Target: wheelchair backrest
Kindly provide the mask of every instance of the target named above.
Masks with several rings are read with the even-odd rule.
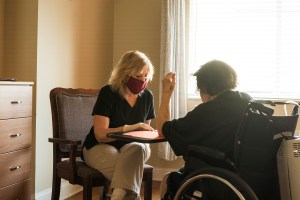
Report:
[[[280,199],[279,190],[279,186],[276,155],[282,140],[285,135],[293,135],[295,131],[298,119],[298,112],[294,112],[297,109],[293,109],[293,115],[289,116],[273,116],[273,109],[270,108],[262,104],[262,102],[250,102],[244,115],[241,121],[236,135],[234,151],[234,163],[238,173],[253,189],[256,192],[259,199]]]

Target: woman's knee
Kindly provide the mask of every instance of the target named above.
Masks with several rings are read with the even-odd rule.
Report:
[[[114,146],[113,148],[109,145],[96,145],[96,146],[88,150],[84,147],[84,157],[86,164],[101,172],[104,176],[110,180],[111,180],[118,157],[118,150],[114,149]]]
[[[138,143],[131,143],[126,145],[125,144],[124,148],[121,149],[121,153],[123,151],[125,151],[130,154],[132,155],[139,156],[139,155],[144,158],[145,161],[148,160],[151,154],[151,150],[149,145],[148,144]]]

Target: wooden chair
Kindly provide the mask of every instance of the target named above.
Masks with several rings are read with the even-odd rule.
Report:
[[[82,149],[82,144],[85,138],[93,124],[93,118],[91,114],[98,95],[99,90],[89,89],[56,88],[55,88],[50,91],[50,96],[53,131],[53,138],[49,138],[49,142],[53,142],[53,171],[52,194],[52,200],[58,200],[60,195],[61,179],[64,179],[68,181],[72,184],[77,184],[83,186],[83,200],[92,200],[92,187],[103,187],[103,194],[99,196],[105,198],[111,181],[105,178],[103,174],[85,164],[85,162],[81,159]],[[144,191],[144,200],[152,200],[152,187],[153,167],[149,165],[145,165],[143,177]]]

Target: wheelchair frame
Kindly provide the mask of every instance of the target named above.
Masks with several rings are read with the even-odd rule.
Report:
[[[240,126],[237,133],[234,150],[234,161],[232,162],[225,157],[222,153],[215,150],[209,149],[206,147],[197,147],[194,153],[195,149],[191,148],[191,154],[200,155],[200,161],[206,163],[210,166],[195,170],[188,175],[183,181],[176,193],[175,200],[183,200],[187,199],[194,200],[198,199],[211,200],[211,198],[207,197],[204,187],[200,186],[195,187],[195,185],[200,184],[205,180],[213,180],[222,184],[233,192],[237,199],[255,200],[259,199],[253,188],[242,177],[239,170],[240,166],[240,161],[238,160],[244,151],[242,148],[244,134],[239,132],[244,128],[249,112],[255,113],[264,116],[272,124],[271,129],[268,127],[274,134],[273,140],[278,138],[278,133],[281,137],[280,142],[277,141],[275,148],[274,158],[271,159],[276,159],[276,154],[282,139],[282,138],[287,137],[283,134],[290,131],[293,135],[296,128],[298,117],[298,110],[299,104],[292,102],[253,101],[251,101],[248,106],[244,115],[240,123]],[[275,110],[263,104],[274,106],[277,104],[283,105],[290,104],[294,104],[294,108],[292,110],[292,118],[287,118],[283,117],[284,121],[292,121],[285,125],[279,123],[279,126],[275,125],[282,119],[275,118],[273,121],[272,116]]]

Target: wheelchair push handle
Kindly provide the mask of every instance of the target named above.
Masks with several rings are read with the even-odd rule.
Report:
[[[274,111],[273,109],[267,106],[264,105],[268,105],[273,106],[279,105],[283,105],[284,107],[285,114],[286,116],[288,115],[286,106],[289,105],[294,105],[291,112],[291,115],[298,115],[298,111],[299,109],[300,103],[299,103],[295,101],[286,101],[284,102],[280,101],[262,100],[253,100],[249,103],[248,107],[253,109],[258,110],[268,115],[269,116],[273,115]]]
[[[261,101],[257,102],[255,101],[251,101],[248,106],[247,110],[252,109],[253,111],[253,109],[265,114],[269,116],[272,116],[274,112],[274,110],[273,109],[266,106],[261,103]]]

